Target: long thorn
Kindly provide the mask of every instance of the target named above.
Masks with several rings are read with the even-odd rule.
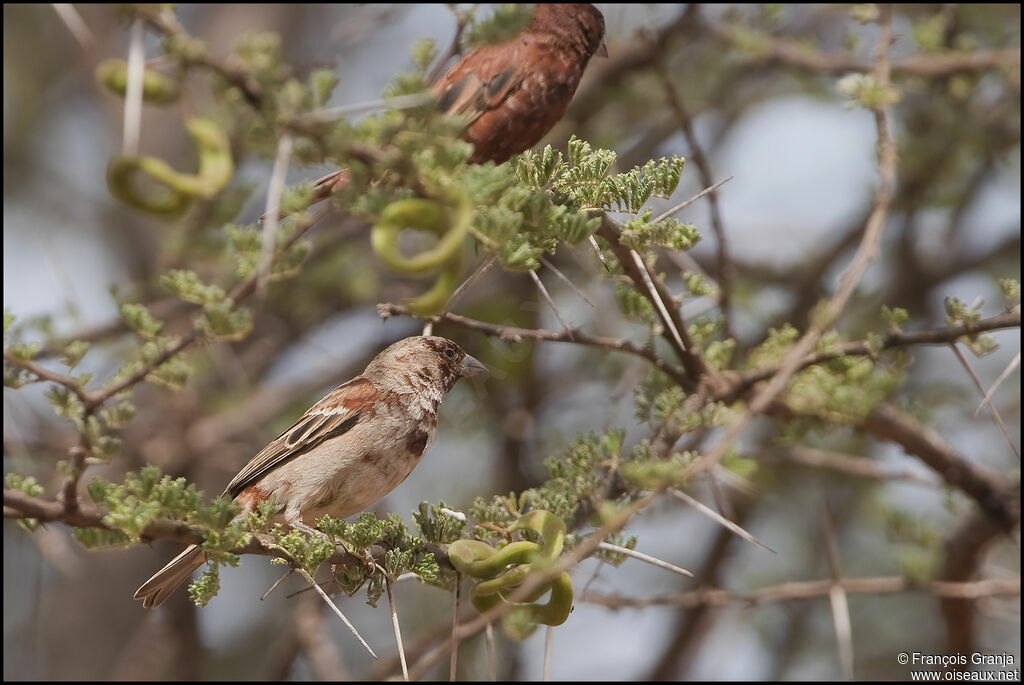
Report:
[[[485,629],[485,639],[488,659],[490,682],[497,682],[496,671],[496,660],[493,627],[492,623],[487,623]]]
[[[983,397],[985,396],[985,391],[979,379],[966,359],[960,351],[956,342],[950,344],[953,351]],[[1014,444],[1007,430],[999,413],[991,403],[988,403],[988,408],[1005,439],[1010,448],[1020,461],[1020,452]]]
[[[260,298],[265,297],[273,258],[279,219],[280,202],[292,148],[292,137],[285,133],[278,142],[277,153],[269,185],[265,216],[266,220],[263,227],[257,285],[257,293]]]
[[[607,262],[605,257],[598,244],[595,237],[592,234],[589,238],[589,241],[593,248],[598,258],[604,266],[606,270],[610,272],[611,268]]]
[[[545,257],[541,256],[540,261],[543,265],[553,272],[590,306],[592,308],[597,308],[578,287],[567,277],[548,260]]]
[[[276,581],[273,584],[261,597],[261,601],[264,601],[280,584],[294,572],[293,568],[289,567],[285,573]]]
[[[695,577],[692,573],[687,570],[652,556],[637,551],[632,549],[601,541],[597,548],[631,557],[660,568],[688,577]]]
[[[832,582],[829,594],[841,665],[845,679],[852,680],[854,655],[852,637],[852,628],[850,619],[847,594],[842,585],[842,575],[839,560],[838,547],[833,518],[826,499],[822,499],[823,532],[825,537],[827,556]]]
[[[396,110],[413,108],[429,104],[436,98],[431,92],[423,92],[345,105],[313,112],[295,118],[301,123],[328,123],[351,115],[378,110]]]
[[[669,488],[669,493],[681,500],[689,504],[699,511],[726,528],[738,536],[763,548],[773,553],[777,553],[776,551],[762,542],[737,524],[727,519],[720,514],[684,492],[674,488]]]
[[[379,658],[372,649],[359,633],[353,625],[324,591],[318,583],[310,576],[308,572],[300,568],[299,570],[320,596],[323,600],[345,624],[369,653],[376,659]]]
[[[406,658],[394,598],[392,586],[392,583],[389,578],[386,582],[386,587],[393,626],[397,644],[403,676],[405,682],[409,682],[409,676]]]
[[[657,217],[652,223],[656,223],[665,219],[671,216],[697,201],[706,195],[712,192],[734,178],[735,177],[731,176],[710,186],[689,199],[667,210]]]
[[[645,263],[636,250],[630,249],[631,254],[647,289],[662,318],[664,324],[672,334],[675,341],[681,350],[688,351],[685,344],[683,342],[680,334],[669,315],[667,307],[662,299],[655,286]]]
[[[122,154],[126,156],[135,156],[138,152],[141,127],[141,121],[143,98],[143,83],[145,71],[144,36],[142,19],[136,19],[131,26],[128,60],[124,113],[124,124],[122,148]]]
[[[975,417],[979,413],[986,404],[990,404],[990,400],[998,388],[1021,363],[1021,352],[1019,351],[985,394],[982,401],[974,412]]]
[[[543,681],[546,682],[550,681],[550,675],[553,637],[553,626],[547,626],[545,641],[545,647],[543,671]]]
[[[564,329],[568,332],[570,339],[572,339],[572,330],[564,320],[559,312],[546,288],[534,270],[531,270],[529,273],[532,279],[556,317],[562,325]]]
[[[445,312],[450,311],[457,301],[465,291],[469,287],[496,262],[497,256],[492,254],[477,266],[473,273],[461,284],[456,289],[449,298],[443,310]]]
[[[67,27],[82,49],[87,50],[91,48],[95,41],[92,33],[80,15],[72,4],[64,3],[52,3],[54,10]]]

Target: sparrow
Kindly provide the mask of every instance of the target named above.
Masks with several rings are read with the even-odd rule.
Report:
[[[531,22],[519,36],[503,43],[479,47],[468,52],[435,82],[431,89],[444,113],[463,117],[467,126],[461,138],[475,145],[469,163],[495,162],[499,164],[535,145],[564,115],[576,91],[585,68],[593,54],[608,56],[604,41],[605,24],[602,13],[591,4],[537,4]],[[340,170],[317,180],[314,185],[314,203],[347,185],[350,177],[347,170]]]
[[[435,436],[438,406],[459,379],[487,372],[484,366],[449,339],[433,336],[408,337],[387,347],[370,362],[362,374],[334,389],[308,409],[299,419],[264,448],[232,479],[221,496],[229,496],[244,508],[239,518],[254,510],[259,502],[273,499],[283,507],[273,522],[281,522],[304,532],[316,534],[316,520],[326,514],[340,519],[359,513],[389,493],[411,473]],[[207,560],[200,546],[192,544],[144,583],[133,595],[147,608],[159,606]]]

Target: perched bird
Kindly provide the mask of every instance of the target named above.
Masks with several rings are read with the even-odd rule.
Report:
[[[535,145],[564,115],[590,59],[594,54],[608,55],[603,42],[605,27],[603,14],[591,4],[539,4],[529,24],[520,35],[504,43],[480,47],[468,52],[431,86],[443,112],[464,117],[467,126],[462,139],[474,144],[474,152],[469,161],[475,163],[490,161],[501,163]],[[322,200],[349,182],[348,170],[340,170],[318,180],[315,185],[314,201]]]
[[[316,519],[326,514],[343,518],[362,511],[394,489],[411,473],[434,436],[439,404],[459,379],[487,371],[484,366],[454,343],[442,337],[420,336],[400,340],[379,353],[359,376],[335,388],[253,458],[231,481],[222,495],[231,496],[249,512],[260,502],[272,498],[284,508],[276,518],[301,531],[314,532]],[[160,605],[207,560],[200,546],[191,545],[143,584],[133,595],[148,609]]]

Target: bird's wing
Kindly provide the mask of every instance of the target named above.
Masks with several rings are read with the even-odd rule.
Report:
[[[312,449],[326,440],[343,434],[348,431],[367,413],[366,408],[372,404],[377,394],[376,388],[368,379],[359,377],[337,387],[309,409],[293,424],[262,450],[234,477],[223,493],[234,498],[274,468]]]
[[[484,114],[499,107],[522,83],[526,75],[522,62],[515,57],[521,51],[519,47],[506,44],[479,48],[470,52],[448,70],[432,88],[439,99],[439,108],[446,113],[464,117],[468,126]]]

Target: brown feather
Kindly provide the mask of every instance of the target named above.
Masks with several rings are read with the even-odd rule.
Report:
[[[259,453],[234,477],[223,493],[234,498],[265,474],[276,467],[312,449],[327,439],[338,436],[348,431],[365,415],[377,392],[372,383],[366,378],[358,377],[337,387],[308,410],[290,427],[283,432]]]

